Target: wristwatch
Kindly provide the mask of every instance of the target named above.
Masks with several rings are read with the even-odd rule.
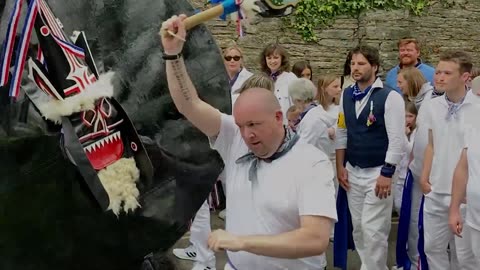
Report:
[[[178,53],[180,54],[173,55],[163,54],[162,57],[164,60],[175,60],[179,59],[183,56],[182,53]]]

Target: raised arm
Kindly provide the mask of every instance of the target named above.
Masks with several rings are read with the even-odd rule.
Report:
[[[182,53],[186,32],[183,20],[187,17],[183,14],[179,16],[174,16],[163,23],[160,33],[166,62],[166,69],[168,85],[171,96],[178,110],[182,114],[196,127],[206,135],[210,137],[218,135],[220,128],[221,118],[221,114],[217,109],[200,99],[196,90],[187,72],[183,57],[175,57]],[[167,34],[167,30],[177,34],[174,36]]]

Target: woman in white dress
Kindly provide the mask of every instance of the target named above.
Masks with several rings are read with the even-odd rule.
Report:
[[[327,131],[328,135],[328,139],[324,149],[326,154],[327,154],[332,162],[336,180],[336,172],[335,143],[335,130],[339,112],[338,108],[339,104],[340,96],[342,92],[341,84],[341,80],[339,76],[331,74],[326,74],[319,77],[317,86],[318,92],[316,99],[318,103],[323,109],[323,117],[325,124],[328,128]],[[336,192],[338,189],[338,183],[335,179]]]
[[[281,106],[285,125],[288,125],[287,112],[293,103],[290,99],[288,89],[289,85],[292,81],[297,79],[297,76],[290,71],[289,55],[285,48],[278,44],[270,44],[265,47],[260,56],[261,71],[272,78],[275,83],[275,90],[274,92]]]

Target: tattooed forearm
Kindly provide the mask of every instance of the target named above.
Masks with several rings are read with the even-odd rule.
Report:
[[[178,59],[176,60],[171,61],[171,65],[173,70],[173,74],[178,84],[180,91],[187,102],[192,100],[191,91],[188,86],[185,69],[184,68],[183,59],[182,61]]]

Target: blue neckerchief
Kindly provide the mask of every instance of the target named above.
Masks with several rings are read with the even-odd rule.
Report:
[[[367,87],[364,91],[360,91],[360,88],[358,87],[358,83],[356,83],[352,86],[354,91],[353,90],[352,97],[354,101],[357,101],[362,100],[368,93],[372,88],[372,86]]]
[[[456,118],[456,115],[458,111],[461,107],[462,106],[465,99],[466,95],[457,103],[450,101],[447,95],[445,95],[445,99],[448,105],[448,112],[446,118],[447,121],[453,117]]]
[[[274,153],[271,157],[263,159],[256,156],[251,152],[248,153],[241,157],[236,160],[236,163],[239,164],[245,162],[251,162],[249,173],[249,180],[254,182],[257,178],[257,166],[259,161],[262,160],[267,162],[271,162],[281,157],[291,150],[298,140],[299,139],[299,135],[295,133],[289,128],[285,128],[285,136],[284,140],[282,144],[276,153]]]
[[[310,110],[316,107],[318,105],[313,102],[311,103],[306,107],[304,111],[300,113],[299,118],[299,122],[303,119],[308,112]]]
[[[309,104],[303,112],[301,112],[298,118],[295,123],[295,127],[298,126],[298,125],[308,112],[308,111],[317,106],[317,104],[313,102]]]
[[[278,77],[282,72],[281,71],[277,71],[275,72],[270,74],[270,76],[275,83]]]
[[[230,87],[234,87],[233,86],[238,78],[239,76],[239,75],[243,69],[242,67],[239,72],[231,79],[229,80],[230,86]]]

